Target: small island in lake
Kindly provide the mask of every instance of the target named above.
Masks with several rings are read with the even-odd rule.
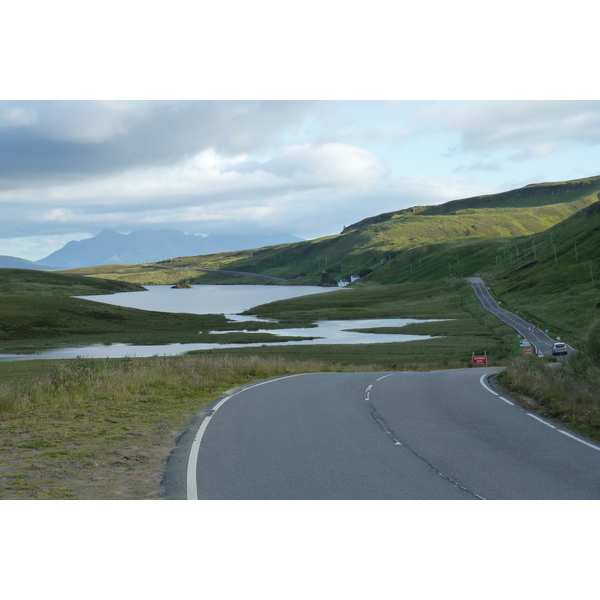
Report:
[[[189,282],[189,280],[186,280],[182,282],[179,282],[171,287],[171,289],[190,289],[193,287],[192,286]]]

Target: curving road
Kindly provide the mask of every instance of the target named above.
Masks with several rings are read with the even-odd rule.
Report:
[[[485,308],[514,329],[533,345],[535,352],[541,351],[544,356],[551,356],[554,340],[544,332],[534,327],[529,323],[514,314],[502,309],[489,293],[483,281],[478,277],[468,277],[477,296]],[[570,351],[574,351],[573,347],[568,346]]]
[[[493,390],[490,378],[498,368],[472,368],[447,371],[386,373],[321,373],[283,377],[231,391],[199,416],[171,456],[164,482],[165,498],[224,499],[600,499],[600,447],[521,409]]]

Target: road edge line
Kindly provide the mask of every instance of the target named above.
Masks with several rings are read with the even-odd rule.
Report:
[[[233,393],[229,393],[233,390],[225,392],[224,396],[219,400],[215,406],[202,422],[197,432],[191,447],[188,462],[186,476],[186,484],[187,500],[198,500],[198,490],[196,474],[198,456],[201,442],[210,421],[216,412],[226,401],[239,394],[247,390],[280,380],[307,374],[308,373],[299,373],[276,378],[244,387]]]

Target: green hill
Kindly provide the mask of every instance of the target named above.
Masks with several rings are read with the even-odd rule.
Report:
[[[358,274],[360,285],[436,281],[451,278],[482,275],[506,301],[521,304],[533,315],[554,325],[560,312],[566,315],[563,325],[575,335],[598,315],[597,282],[600,278],[599,239],[596,218],[600,197],[600,176],[572,181],[534,184],[506,192],[452,201],[438,206],[416,207],[378,215],[346,227],[341,234],[308,241],[239,252],[180,258],[147,265],[116,265],[77,270],[76,273],[147,284],[173,284],[188,279],[192,284],[225,283],[262,283],[251,274],[281,278],[288,284],[336,285],[339,280]],[[573,295],[568,312],[558,295]]]
[[[86,277],[81,275],[68,274],[27,269],[0,268],[0,295],[19,295],[24,294],[73,296],[74,295],[90,295],[109,294],[121,292],[140,291],[145,288],[137,284],[126,282]]]
[[[412,266],[414,276],[420,279],[438,278],[453,273],[441,257],[419,275],[414,271],[418,263],[422,267],[424,257],[434,252],[437,244],[450,244],[450,254],[465,244],[470,248],[475,240],[484,248],[494,244],[494,240],[510,239],[544,232],[597,201],[600,193],[600,177],[553,184],[538,184],[505,193],[454,201],[435,207],[415,207],[370,218],[345,228],[341,234],[304,242],[246,252],[244,257],[232,256],[226,267],[232,270],[281,277],[293,283],[331,284],[354,275],[375,283],[395,283],[409,278],[406,274],[399,280],[395,280],[398,269],[390,269],[390,262],[400,260],[400,265]],[[174,266],[193,265],[193,258],[175,260]],[[206,275],[200,274],[191,281],[197,283],[206,282]],[[457,260],[452,255],[450,262]]]

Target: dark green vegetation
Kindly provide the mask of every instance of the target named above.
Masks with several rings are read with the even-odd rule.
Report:
[[[142,290],[140,285],[87,277],[27,270],[0,269],[0,353],[28,353],[38,349],[95,344],[127,343],[145,345],[152,344],[204,342],[253,343],[271,341],[271,334],[232,333],[217,337],[211,331],[252,330],[278,327],[278,324],[235,323],[220,315],[198,315],[145,311],[109,305],[72,297],[70,295],[91,295]],[[278,338],[279,342],[299,338]]]
[[[53,296],[96,295],[145,290],[141,285],[124,281],[117,281],[85,277],[80,275],[22,269],[0,269],[0,295],[24,295]]]

